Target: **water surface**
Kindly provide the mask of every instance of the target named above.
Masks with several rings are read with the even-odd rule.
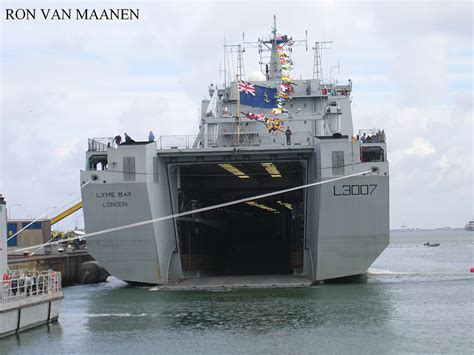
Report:
[[[470,267],[474,267],[474,233],[459,231],[432,231],[428,232],[393,232],[390,247],[382,254],[369,271],[366,282],[347,284],[327,284],[305,289],[220,291],[216,292],[174,292],[152,291],[148,288],[131,288],[115,278],[104,284],[88,286],[84,285],[65,288],[65,297],[58,323],[38,328],[0,341],[0,353],[146,353],[289,353],[432,353],[472,353],[474,348],[474,274],[469,273]],[[425,241],[441,243],[440,247],[434,248],[421,247]]]

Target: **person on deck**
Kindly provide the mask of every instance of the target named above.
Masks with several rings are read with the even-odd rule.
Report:
[[[155,141],[155,137],[152,131],[149,132],[148,140],[149,142],[153,142]]]
[[[124,133],[125,140],[125,144],[132,144],[136,142],[130,137],[130,135],[129,137],[127,133]]]
[[[292,131],[291,131],[289,126],[288,126],[285,132],[287,145],[291,145],[291,137]]]
[[[114,137],[114,142],[117,144],[115,145],[120,145],[122,140],[121,136],[119,135],[118,135]]]
[[[375,135],[373,141],[374,142],[380,142],[380,137],[381,133],[380,130],[378,130]]]

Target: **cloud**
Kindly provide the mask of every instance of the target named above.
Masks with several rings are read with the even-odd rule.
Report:
[[[437,151],[435,148],[429,141],[424,138],[420,137],[415,137],[411,144],[404,149],[393,152],[391,156],[390,161],[395,165],[399,164],[400,161],[404,159],[419,158],[423,158],[433,154]]]
[[[412,156],[420,157],[424,157],[432,154],[436,152],[436,150],[430,142],[425,139],[420,137],[416,137],[413,142],[411,146],[404,150],[403,153],[407,156],[414,155]]]
[[[467,40],[472,42],[472,6],[467,2],[453,2],[451,6],[446,6],[446,2],[425,3],[421,2],[409,3],[385,3],[374,5],[375,17],[375,27],[381,40],[387,43],[394,58],[392,73],[392,80],[399,87],[398,95],[400,102],[416,102],[417,106],[434,104],[444,100],[449,87],[448,80],[453,78],[451,73],[448,78],[447,67],[447,60],[449,52],[458,46],[464,46]]]
[[[450,167],[450,164],[448,159],[446,155],[445,154],[441,156],[441,157],[437,162],[436,160],[435,166],[440,168],[443,173]]]
[[[55,156],[60,161],[64,160],[65,159],[72,154],[76,153],[78,149],[79,142],[79,138],[76,138],[71,141],[67,141],[65,142],[54,150]]]
[[[1,40],[1,123],[0,189],[5,192],[9,203],[23,203],[15,212],[21,215],[39,215],[71,193],[79,194],[79,169],[83,168],[88,138],[110,136],[125,132],[137,139],[143,139],[151,129],[156,135],[197,134],[200,100],[207,95],[207,84],[222,83],[222,43],[241,43],[243,30],[248,41],[268,35],[273,15],[263,16],[270,9],[277,15],[279,30],[302,40],[308,30],[308,53],[303,45],[294,49],[295,77],[311,77],[313,72],[313,55],[311,48],[316,40],[334,40],[333,50],[323,52],[324,78],[329,79],[331,68],[340,60],[340,74],[332,69],[332,79],[344,82],[350,77],[354,83],[352,108],[355,128],[384,128],[388,139],[388,156],[391,163],[391,222],[394,227],[403,224],[415,226],[463,225],[472,209],[472,139],[473,135],[472,86],[472,8],[470,3],[387,2],[379,3],[324,2],[287,4],[278,2],[226,3],[219,6],[208,2],[151,3],[139,2],[141,18],[139,22],[86,23],[76,22],[59,23],[41,22],[2,23]],[[247,48],[244,58],[247,73],[258,69],[259,56],[255,48]],[[84,6],[84,3],[54,2],[55,7]],[[242,20],[230,21],[229,16]]]

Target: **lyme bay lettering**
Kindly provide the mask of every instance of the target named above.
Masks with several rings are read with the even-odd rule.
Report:
[[[130,198],[131,196],[131,192],[126,192],[120,191],[116,192],[114,191],[112,192],[97,192],[96,194],[96,198],[99,199],[106,199],[125,198]],[[129,202],[121,200],[123,201],[106,201],[102,202],[102,207],[127,207]]]
[[[139,9],[120,8],[116,9],[37,9],[31,9],[21,8],[15,9],[7,8],[5,11],[5,20],[17,20],[21,21],[26,20],[58,20],[62,21],[67,20],[84,20],[89,21],[98,20],[96,21],[104,20],[108,21],[119,20],[139,20]]]

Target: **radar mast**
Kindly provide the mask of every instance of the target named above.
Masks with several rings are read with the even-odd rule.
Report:
[[[294,40],[286,35],[279,35],[277,29],[276,14],[274,16],[270,39],[264,40],[260,38],[255,42],[243,42],[244,48],[249,47],[257,48],[260,55],[260,70],[265,76],[267,81],[281,81],[282,75],[282,64],[278,51],[283,49],[287,45],[290,53],[292,49],[291,46],[305,45],[306,52],[308,50],[307,41],[307,31],[305,31],[305,40]],[[264,59],[269,59],[268,64],[265,64],[265,70],[263,69]],[[264,52],[270,52],[270,57],[264,57]]]

